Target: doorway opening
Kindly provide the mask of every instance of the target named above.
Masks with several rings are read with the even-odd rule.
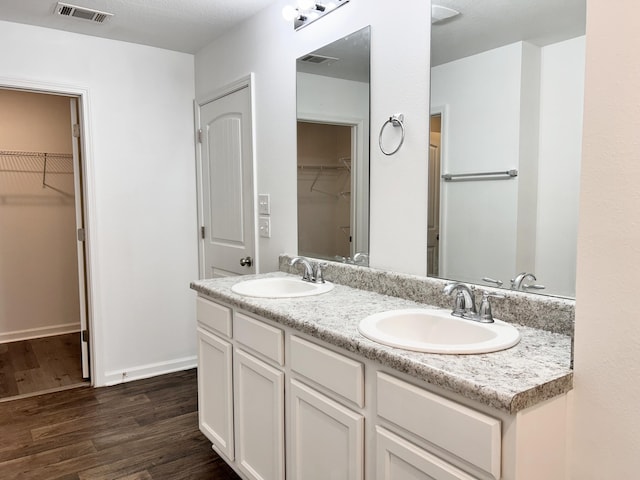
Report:
[[[353,220],[354,210],[351,198],[352,185],[353,151],[355,143],[354,126],[350,125],[312,122],[297,120],[297,150],[298,248],[299,255],[343,261],[353,256]]]
[[[90,384],[87,318],[87,290],[85,265],[83,173],[80,143],[79,97],[24,89],[0,88],[0,215],[0,345],[0,401]]]
[[[442,113],[431,114],[430,121],[429,169],[428,174],[428,219],[427,223],[428,227],[427,242],[427,275],[437,277],[440,275],[440,192],[441,158],[442,134]]]

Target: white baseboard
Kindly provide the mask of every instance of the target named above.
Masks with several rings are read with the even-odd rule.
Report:
[[[143,379],[174,372],[195,368],[197,365],[197,355],[183,358],[140,366],[126,368],[115,371],[105,372],[104,381],[104,386],[109,386],[131,381]]]
[[[75,322],[72,323],[36,328],[17,331],[0,333],[0,344],[31,339],[36,338],[52,336],[78,332],[80,331],[80,324]]]

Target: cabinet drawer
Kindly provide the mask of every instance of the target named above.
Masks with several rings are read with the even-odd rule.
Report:
[[[360,407],[364,407],[364,371],[363,364],[295,336],[291,336],[291,366],[292,370],[341,396]]]
[[[377,415],[397,425],[490,474],[495,478],[500,478],[501,452],[501,421],[488,416],[383,373],[377,373]]]
[[[260,321],[236,312],[233,323],[234,337],[238,342],[282,366],[284,363],[284,348],[283,331],[277,328]]]
[[[198,296],[196,308],[197,321],[209,329],[226,336],[226,337],[231,338],[232,334],[232,316],[231,309]]]

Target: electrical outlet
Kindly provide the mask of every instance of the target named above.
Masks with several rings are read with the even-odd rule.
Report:
[[[269,238],[271,237],[270,232],[270,218],[261,216],[260,218],[259,216],[259,236],[265,238]]]
[[[270,195],[268,194],[260,194],[259,193],[258,198],[259,215],[270,215]]]

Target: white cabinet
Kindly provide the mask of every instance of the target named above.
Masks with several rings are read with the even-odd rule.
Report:
[[[510,415],[449,392],[434,393],[437,389],[407,375],[381,367],[379,363],[329,345],[271,321],[250,315],[204,298],[198,298],[198,385],[200,430],[212,441],[214,447],[244,480],[413,480],[564,480],[566,471],[566,429],[568,402],[565,394]]]
[[[364,407],[364,367],[362,363],[291,334],[289,363],[292,374],[300,379],[290,381],[291,439],[291,469],[293,478],[316,480],[334,479],[349,480],[362,480],[364,476],[364,416],[347,407],[358,408]]]
[[[281,330],[204,298],[197,298],[199,428],[212,443],[214,450],[223,456],[242,477],[248,480],[285,480],[284,399],[284,372],[278,367],[284,363],[284,334]]]
[[[475,480],[473,477],[456,468],[432,454],[383,428],[376,426],[376,469],[377,475],[376,480]]]
[[[234,383],[236,450],[236,462],[239,469],[249,480],[285,480],[284,401],[284,373],[280,368],[284,363],[284,334],[282,330],[236,311],[233,316],[234,342],[236,346],[234,353]]]
[[[291,404],[291,478],[309,480],[362,480],[364,473],[364,416],[354,412],[331,399],[295,380],[291,380],[290,386]]]
[[[232,461],[234,457],[233,402],[232,365],[232,344],[204,329],[198,327],[198,385],[199,423],[200,429],[212,443],[216,451]]]
[[[234,355],[235,413],[236,461],[240,470],[253,480],[281,480],[285,479],[284,459],[284,373],[240,349],[236,349]]]

